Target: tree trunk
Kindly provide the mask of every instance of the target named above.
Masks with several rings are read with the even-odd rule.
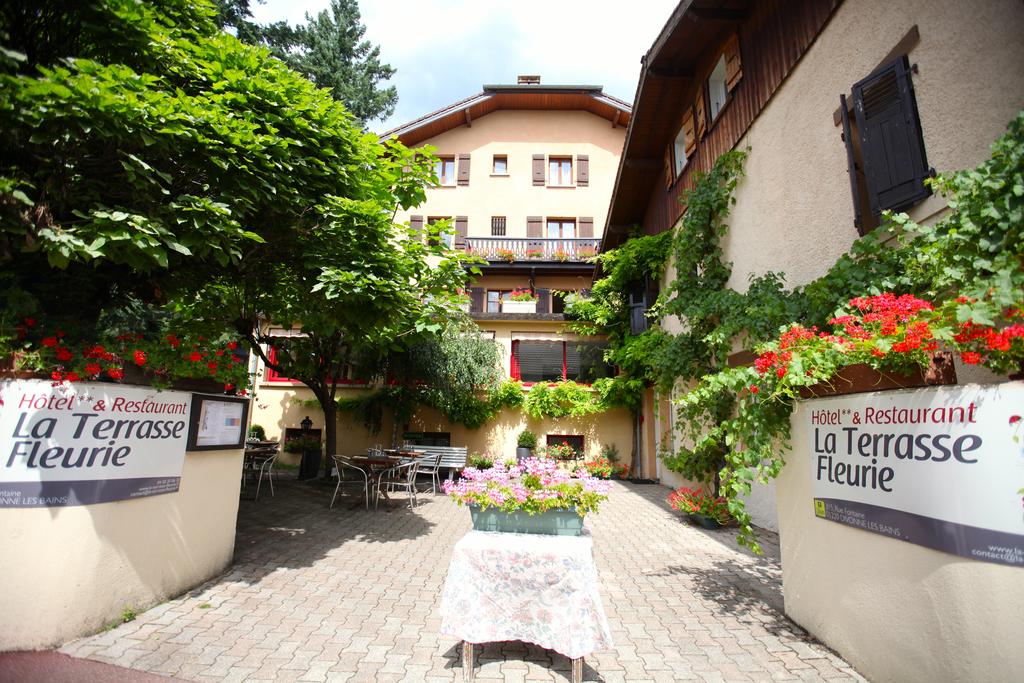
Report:
[[[329,399],[325,401],[321,401],[321,406],[324,416],[324,443],[325,449],[324,478],[329,480],[334,462],[332,456],[337,453],[337,406],[333,400]]]

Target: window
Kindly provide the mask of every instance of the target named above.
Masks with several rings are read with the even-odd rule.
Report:
[[[851,98],[854,117],[851,121],[845,95],[840,96],[843,131],[847,152],[848,170],[855,212],[855,223],[861,235],[877,226],[882,210],[904,210],[931,195],[923,180],[931,175],[927,161],[909,62],[905,55],[880,68],[873,74],[853,85]]]
[[[564,239],[571,238],[575,238],[576,234],[576,227],[575,220],[571,219],[547,219],[547,238],[560,238]]]
[[[508,175],[507,155],[493,155],[492,172],[493,175]]]
[[[491,236],[506,236],[506,216],[493,216],[491,219]]]
[[[488,290],[486,294],[486,312],[491,313],[496,313],[501,312],[501,301],[510,301],[511,290]]]
[[[725,104],[728,94],[728,90],[726,84],[726,57],[724,53],[719,59],[714,68],[707,82],[708,88],[708,96],[710,108],[710,118],[713,120],[718,116]]]
[[[686,126],[682,126],[677,134],[673,144],[674,177],[678,178],[687,163],[687,131]]]
[[[438,178],[438,184],[441,186],[455,186],[457,181],[456,176],[455,156],[443,156],[438,158],[435,164],[435,173]]]
[[[604,361],[604,354],[607,344],[603,342],[567,341],[513,340],[511,376],[524,382],[541,382],[568,379],[589,385],[599,378],[610,377],[614,374],[614,368]]]
[[[573,181],[572,174],[572,157],[550,157],[548,161],[549,171],[548,184],[552,186],[571,186]]]
[[[436,237],[428,234],[428,239],[427,243],[434,246],[443,242],[447,247],[452,248],[454,244],[454,235],[450,232],[446,232]],[[448,221],[452,218],[449,216],[435,216],[427,218],[427,224],[432,226],[441,221]]]
[[[565,314],[565,296],[569,294],[569,291],[551,290],[551,313],[558,314]]]
[[[546,444],[548,447],[555,446],[559,446],[566,443],[574,449],[578,453],[582,455],[584,452],[584,436],[580,435],[558,435],[550,434],[546,436]]]
[[[450,433],[434,432],[407,432],[403,434],[403,440],[414,445],[436,447],[451,447],[451,437]]]

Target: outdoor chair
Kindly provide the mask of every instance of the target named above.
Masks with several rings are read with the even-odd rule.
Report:
[[[409,496],[409,505],[412,509],[416,504],[416,478],[419,466],[419,461],[414,459],[381,472],[377,482],[377,488],[374,508],[376,509],[385,486],[388,491],[405,490]]]
[[[329,509],[332,509],[341,486],[346,481],[345,476],[346,472],[351,471],[358,473],[358,476],[352,480],[352,483],[359,483],[359,479],[362,478],[363,491],[367,510],[369,510],[369,475],[364,469],[359,467],[347,458],[343,456],[335,455],[333,457],[335,464],[338,481],[335,490]]]
[[[429,453],[418,458],[419,466],[418,471],[418,475],[422,474],[430,477],[432,494],[435,494],[440,488],[440,476],[442,453],[438,452],[433,454]]]
[[[256,456],[251,460],[251,466],[257,478],[257,486],[254,501],[258,501],[262,481],[265,477],[269,483],[271,495],[274,496],[273,477],[273,467],[276,461],[278,454],[276,449],[267,454]]]

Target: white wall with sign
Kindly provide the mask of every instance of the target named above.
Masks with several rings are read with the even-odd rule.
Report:
[[[989,385],[969,385],[871,393],[798,402],[792,418],[792,447],[777,483],[785,610],[791,618],[838,652],[870,680],[931,681],[944,680],[1015,680],[1024,669],[1024,622],[1019,618],[1024,599],[1024,431],[1024,382]]]
[[[243,448],[185,452],[193,394],[111,384],[85,383],[55,387],[45,381],[4,382],[0,412],[0,576],[4,577],[0,626],[0,650],[48,648],[101,629],[128,608],[138,611],[183,592],[224,571],[232,561],[239,494]],[[221,425],[235,417],[221,413]]]

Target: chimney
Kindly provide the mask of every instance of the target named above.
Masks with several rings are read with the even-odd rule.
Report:
[[[539,85],[541,81],[541,75],[518,75],[517,84],[522,85]]]

